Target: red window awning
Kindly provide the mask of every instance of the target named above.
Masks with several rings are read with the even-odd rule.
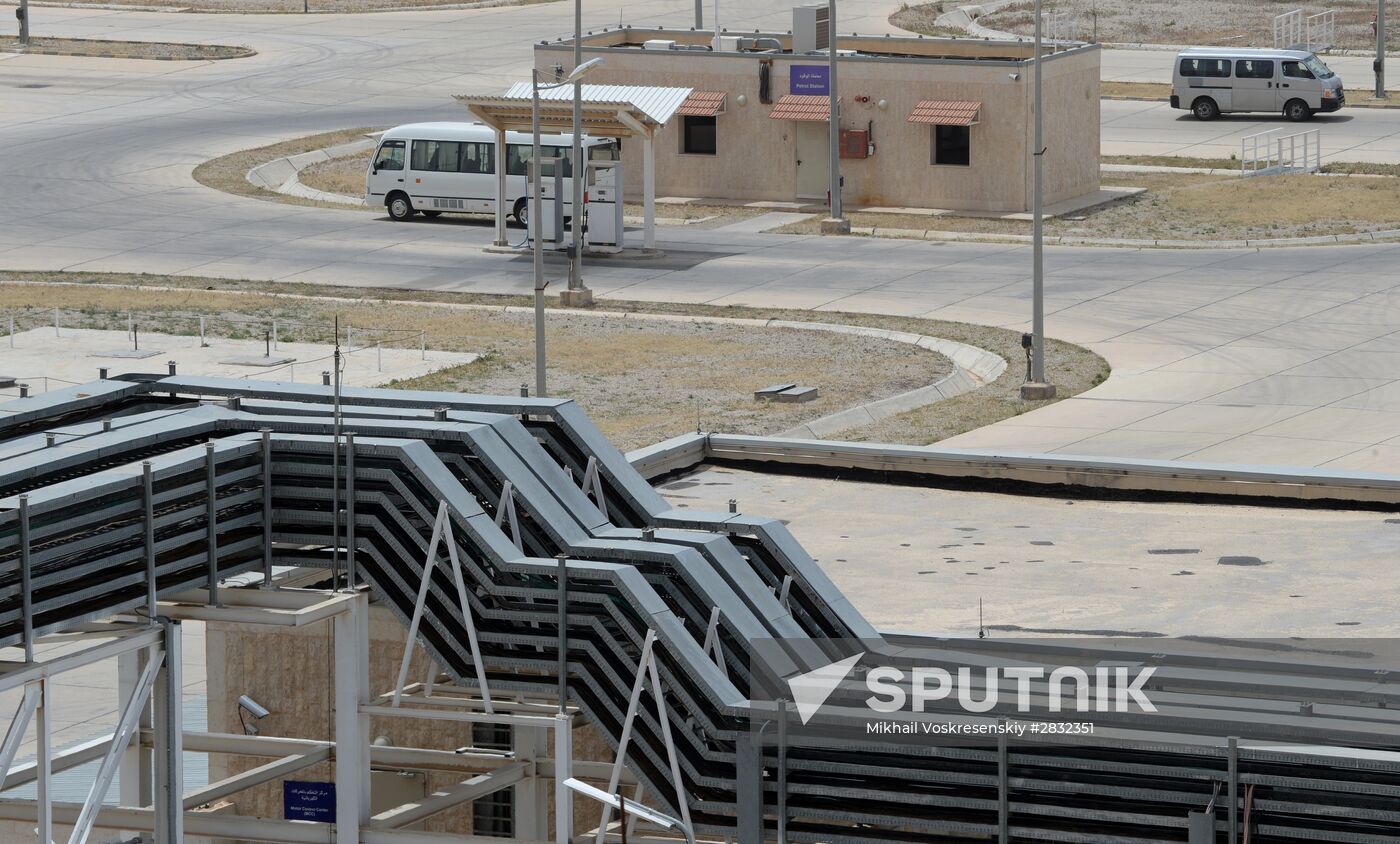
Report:
[[[777,101],[768,115],[772,119],[827,122],[830,116],[829,97],[810,95],[783,95]]]
[[[932,125],[971,126],[979,123],[981,102],[926,100],[918,103],[908,117],[907,122],[911,123]]]
[[[701,91],[693,91],[676,111],[675,115],[713,117],[725,110],[726,96],[725,92]]]

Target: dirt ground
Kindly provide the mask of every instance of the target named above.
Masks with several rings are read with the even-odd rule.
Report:
[[[1337,9],[1336,47],[1358,49],[1375,48],[1375,35],[1371,26],[1376,6],[1375,0],[1335,0],[1307,8],[1292,0],[1050,0],[1043,4],[1045,11],[1066,13],[1058,37],[1106,43],[1153,43],[1177,45],[1273,46],[1273,16],[1303,7],[1306,14]],[[1002,8],[979,19],[980,23],[991,28],[1030,35],[1034,27],[1033,4],[1027,1]],[[1400,35],[1391,35],[1392,48],[1400,42]]]
[[[882,339],[795,329],[762,329],[674,320],[623,319],[579,313],[549,314],[547,336],[550,395],[576,399],[620,448],[636,448],[695,428],[697,420],[706,430],[770,435],[829,413],[933,383],[951,371],[950,361],[925,349]],[[147,333],[192,334],[205,315],[208,335],[257,339],[276,316],[282,343],[331,342],[333,314],[339,314],[342,326],[353,325],[357,347],[382,336],[393,347],[417,349],[419,330],[427,331],[428,348],[483,354],[479,361],[391,384],[400,388],[515,395],[523,383],[533,386],[533,315],[489,310],[465,310],[401,303],[339,304],[203,291],[181,292],[135,291],[93,286],[38,287],[0,284],[0,311],[18,316],[18,330],[51,325],[51,308],[61,308],[65,328],[125,329],[128,313],[136,312],[139,326]],[[803,404],[756,403],[752,391],[786,381],[819,387],[818,400]]]
[[[269,322],[275,314],[304,321],[306,335],[283,333],[290,340],[323,337],[333,313],[362,326],[391,324],[411,331],[426,330],[432,348],[453,348],[452,337],[494,354],[465,372],[433,377],[456,382],[403,385],[430,388],[456,383],[469,390],[499,384],[512,394],[534,378],[511,354],[519,354],[521,327],[488,314],[432,305],[471,304],[528,305],[528,298],[442,291],[375,288],[349,290],[330,286],[170,276],[44,272],[0,272],[0,309],[32,306],[84,308],[119,326],[128,310],[172,312],[170,330],[192,311],[239,315]],[[694,429],[696,396],[700,397],[701,426],[710,431],[771,432],[798,424],[766,414],[794,412],[782,407],[758,407],[749,403],[750,380],[765,386],[795,373],[798,364],[808,368],[825,397],[795,410],[816,417],[855,403],[858,395],[876,393],[872,384],[853,384],[844,397],[834,393],[860,347],[830,342],[839,335],[811,332],[798,338],[815,349],[790,364],[775,364],[767,332],[752,344],[752,370],[733,356],[722,360],[735,379],[734,393],[717,394],[714,406],[705,405],[722,373],[709,373],[687,348],[695,338],[666,329],[657,341],[642,338],[656,323],[628,323],[619,330],[627,345],[570,351],[571,328],[550,333],[550,365],[558,392],[569,391],[624,448]],[[1016,393],[1022,377],[1020,334],[1006,329],[916,318],[851,313],[617,301],[607,301],[606,308],[638,314],[681,314],[828,322],[922,333],[962,342],[995,352],[1012,364],[992,386],[937,403],[930,412],[907,414],[882,423],[877,430],[850,433],[864,440],[927,444],[1045,405],[1020,401]],[[1047,337],[1047,360],[1063,400],[1100,383],[1110,374],[1107,362],[1087,349]],[[612,366],[611,356],[626,362],[654,351],[658,344],[672,349],[686,366],[674,366],[654,393],[587,369],[568,371],[569,366]],[[912,353],[906,345],[881,342],[874,354],[897,365],[878,377],[886,394],[899,391],[909,378],[927,384],[948,364],[941,358]],[[314,301],[250,295],[259,293],[315,297],[360,297],[352,301]],[[18,287],[16,280],[67,284]],[[177,288],[173,292],[133,289],[143,285]],[[723,340],[718,328],[701,333],[697,336]],[[727,416],[723,403],[733,402],[734,416]],[[608,406],[621,415],[609,421]]]
[[[1400,179],[1393,177],[1358,178],[1306,175],[1272,176],[1246,178],[1185,173],[1133,173],[1104,175],[1103,185],[1145,187],[1145,193],[1069,217],[1047,220],[1045,230],[1048,236],[1193,240],[1233,240],[1346,234],[1400,228]],[[1030,234],[1030,222],[962,217],[855,213],[850,215],[853,227],[865,227],[1003,234]],[[1205,161],[1175,160],[1178,166],[1238,169],[1239,161],[1221,160]],[[820,229],[816,219],[784,227],[783,232],[812,234]]]
[[[5,35],[0,37],[0,52],[25,52],[39,54],[81,55],[160,60],[203,60],[241,58],[256,54],[250,48],[237,46],[100,40],[32,37],[29,46],[21,46],[17,37]]]

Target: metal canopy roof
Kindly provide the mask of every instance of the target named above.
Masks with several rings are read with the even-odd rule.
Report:
[[[582,85],[582,127],[587,134],[598,136],[620,136],[645,135],[666,124],[677,112],[694,90],[682,87],[616,85]],[[532,85],[528,82],[517,82],[502,95],[458,95],[454,97],[482,121],[498,129],[528,131],[532,125]],[[540,91],[540,119],[542,127],[552,129],[571,128],[573,95],[572,85]]]

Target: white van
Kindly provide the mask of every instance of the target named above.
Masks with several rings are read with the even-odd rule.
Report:
[[[393,220],[407,220],[417,213],[432,218],[444,212],[495,213],[497,189],[495,131],[481,123],[413,123],[385,131],[372,158],[366,179],[366,202],[370,205],[383,204]],[[528,213],[526,168],[532,153],[532,136],[528,133],[506,132],[506,206],[521,225],[526,225]],[[570,174],[572,135],[541,135],[541,156],[564,158],[565,197],[572,197]],[[589,160],[616,160],[619,156],[617,139],[584,137],[583,145]],[[571,201],[565,200],[565,217],[570,216]]]
[[[1228,48],[1190,48],[1178,54],[1174,71],[1171,107],[1190,110],[1197,119],[1209,121],[1224,113],[1253,112],[1276,112],[1295,122],[1309,120],[1316,111],[1331,112],[1339,109],[1346,103],[1342,80],[1314,54],[1308,51]]]

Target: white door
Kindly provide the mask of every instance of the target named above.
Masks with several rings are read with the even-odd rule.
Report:
[[[826,198],[829,178],[829,147],[828,126],[826,122],[798,121],[793,123],[795,128],[795,160],[796,164],[795,193],[798,198]]]

